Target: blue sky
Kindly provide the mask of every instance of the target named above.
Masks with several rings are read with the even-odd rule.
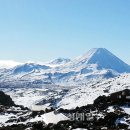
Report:
[[[68,57],[73,58],[84,53],[90,49],[100,47],[106,48],[111,51],[119,57],[126,62],[130,64],[130,7],[130,0],[1,0],[0,3],[0,60],[14,60],[23,62],[28,61],[45,61],[53,59],[59,57]]]

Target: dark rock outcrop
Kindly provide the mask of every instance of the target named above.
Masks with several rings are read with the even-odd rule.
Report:
[[[7,106],[15,106],[15,104],[12,100],[10,96],[5,94],[4,92],[0,91],[0,105]]]

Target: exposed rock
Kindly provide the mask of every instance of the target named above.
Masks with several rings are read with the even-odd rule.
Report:
[[[15,106],[15,104],[10,97],[10,96],[5,94],[4,92],[0,91],[0,105],[9,106]]]

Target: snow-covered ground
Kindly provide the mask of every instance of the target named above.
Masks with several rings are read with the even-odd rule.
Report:
[[[119,91],[125,89],[130,89],[130,74],[121,74],[123,75],[113,78],[96,81],[90,82],[89,83],[82,86],[73,86],[69,87],[65,86],[59,86],[51,85],[41,88],[21,88],[1,89],[5,92],[10,95],[16,104],[23,105],[30,108],[35,109],[40,109],[40,107],[35,106],[36,104],[40,105],[45,108],[50,107],[60,108],[64,108],[68,109],[75,108],[78,106],[83,106],[88,104],[92,104],[93,102],[98,96],[103,95],[108,95],[111,93]]]
[[[44,122],[47,124],[51,123],[56,124],[60,121],[67,120],[71,120],[64,115],[60,113],[56,114],[53,112],[49,112],[51,113],[44,114],[42,117]]]
[[[46,123],[47,124],[51,123],[56,124],[60,121],[71,120],[69,118],[64,115],[60,113],[55,114],[54,112],[49,112],[51,113],[44,114],[39,117],[38,116],[32,119],[27,121],[28,122],[35,122],[42,121]]]
[[[125,89],[130,89],[130,74],[124,74],[118,77],[113,78],[105,80],[98,81],[94,83],[93,82],[86,85],[71,89],[68,94],[66,94],[58,104],[58,106],[64,108],[69,109],[74,108],[78,106],[83,106],[87,104],[92,104],[95,99],[99,96],[102,95],[109,95],[111,93],[119,91]]]
[[[88,130],[86,129],[78,128],[76,129],[72,129],[75,130]]]

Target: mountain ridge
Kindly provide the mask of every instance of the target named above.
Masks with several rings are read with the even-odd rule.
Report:
[[[44,84],[42,83],[61,85],[66,85],[80,84],[88,82],[92,80],[97,80],[105,78],[111,78],[117,76],[122,73],[130,73],[130,66],[121,60],[116,56],[104,48],[95,48],[88,51],[88,52],[83,55],[72,60],[64,59],[57,59],[53,61],[58,65],[54,66],[47,64],[46,64],[26,63],[21,65],[16,66],[11,69],[1,70],[0,73],[0,83],[4,82],[7,83],[11,83],[12,80],[12,84],[18,83],[22,84],[23,82],[25,85],[29,83],[32,85],[32,83],[35,83],[35,85]]]

